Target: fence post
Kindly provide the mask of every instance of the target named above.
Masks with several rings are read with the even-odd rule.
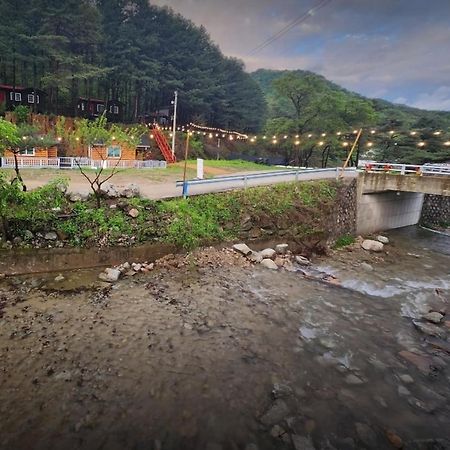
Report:
[[[248,182],[246,174],[244,177],[244,189],[247,189],[248,185]]]
[[[406,171],[406,166],[403,164],[401,168],[401,175],[405,175]]]
[[[299,180],[299,170],[297,170],[295,176],[295,181],[298,182]]]
[[[187,181],[186,180],[183,184],[182,195],[185,200],[188,196],[188,185],[189,185]]]

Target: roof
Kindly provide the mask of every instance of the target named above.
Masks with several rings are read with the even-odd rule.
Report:
[[[83,97],[79,97],[78,100],[87,101],[89,101],[101,103],[106,103],[106,101],[101,99],[89,98]]]
[[[0,85],[0,89],[19,90],[23,90],[26,88],[19,86],[15,86],[15,87],[11,85],[1,84]]]

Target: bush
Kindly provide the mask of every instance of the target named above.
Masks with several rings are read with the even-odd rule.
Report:
[[[353,236],[347,235],[345,235],[338,238],[335,243],[334,246],[335,249],[339,249],[353,244],[355,243],[355,239]]]

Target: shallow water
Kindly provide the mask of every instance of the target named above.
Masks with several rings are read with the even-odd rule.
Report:
[[[400,438],[405,449],[449,448],[446,443],[436,444],[436,439],[449,439],[450,397],[449,353],[433,345],[437,341],[417,331],[411,321],[431,309],[445,311],[450,298],[450,239],[411,228],[389,233],[388,255],[370,255],[361,251],[341,252],[318,263],[317,268],[337,275],[343,287],[306,279],[299,273],[273,272],[260,268],[221,264],[219,252],[212,251],[209,263],[199,265],[194,261],[178,269],[164,269],[121,281],[110,289],[95,286],[92,274],[74,273],[76,281],[63,292],[55,290],[50,277],[39,281],[39,289],[32,289],[35,278],[20,279],[14,289],[3,285],[0,295],[5,305],[0,323],[0,433],[2,449],[51,449],[72,448],[95,449],[311,449],[393,448],[387,436]],[[80,279],[88,279],[89,290],[79,290]],[[276,383],[284,385],[274,395],[272,391]],[[441,325],[448,339],[448,326]],[[415,363],[407,359],[415,354]]]

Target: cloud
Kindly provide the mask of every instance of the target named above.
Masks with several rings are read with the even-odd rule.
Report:
[[[411,105],[418,108],[434,110],[443,110],[450,111],[450,86],[441,86],[432,92],[419,94],[418,99]]]
[[[435,0],[429,3],[422,0],[334,0],[300,25],[261,51],[252,55],[252,50],[316,4],[319,0],[227,0],[226,4],[221,0],[151,0],[154,4],[170,6],[197,24],[205,26],[214,41],[218,43],[224,53],[244,60],[249,71],[260,67],[278,69],[304,69],[318,72],[335,82],[365,95],[380,92],[382,97],[391,100],[401,97],[409,104],[435,104],[430,100],[420,99],[417,94],[427,92],[435,93],[441,88],[450,88],[450,0]],[[446,106],[445,100],[439,104]]]

